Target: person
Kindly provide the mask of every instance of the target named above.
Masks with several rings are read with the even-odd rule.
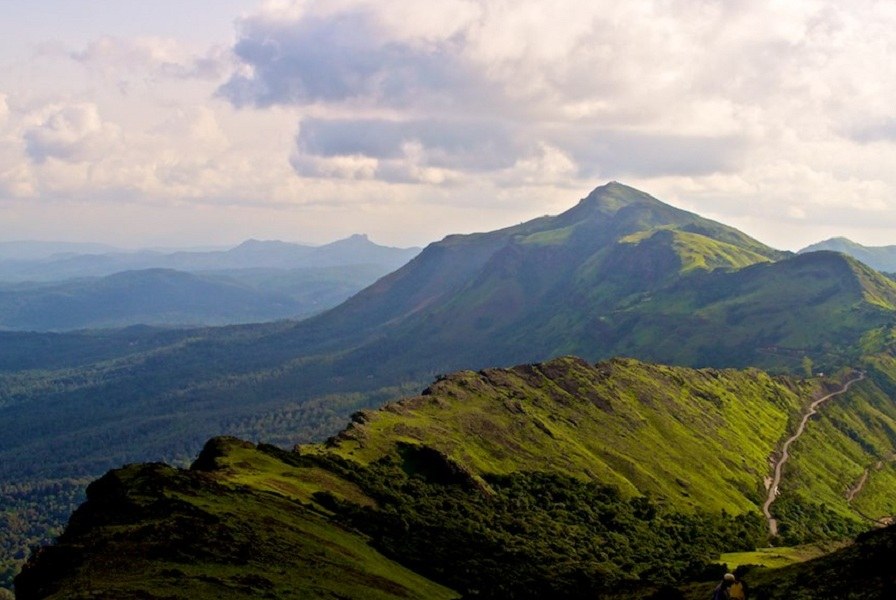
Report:
[[[730,600],[747,600],[747,587],[745,582],[738,576],[737,572],[735,572],[735,580],[729,590],[729,596]]]
[[[720,583],[714,590],[712,600],[731,600],[732,596],[730,594],[731,588],[734,584],[736,580],[735,576],[731,573],[726,573]]]

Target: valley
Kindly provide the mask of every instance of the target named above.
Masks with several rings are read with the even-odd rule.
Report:
[[[244,597],[268,593],[281,598],[313,571],[315,595],[360,594],[344,586],[355,580],[382,597],[412,596],[433,585],[433,597],[476,594],[488,598],[586,597],[646,597],[661,587],[701,577],[721,551],[750,550],[765,544],[768,529],[759,509],[766,461],[786,432],[788,420],[819,387],[754,371],[685,369],[619,359],[593,364],[570,357],[517,367],[453,373],[433,383],[423,394],[355,415],[347,428],[322,444],[303,445],[289,451],[230,438],[211,439],[188,471],[157,464],[133,465],[111,472],[90,486],[87,503],[78,510],[58,544],[43,551],[16,582],[20,598],[121,597],[160,594],[166,597]],[[347,564],[326,557],[340,535],[352,556],[375,556]],[[425,578],[414,583],[398,564]],[[825,527],[838,526],[837,516],[827,515]],[[793,461],[804,467],[806,457],[795,451]]]
[[[845,254],[827,251],[795,255],[770,248],[732,228],[665,204],[643,192],[614,182],[596,189],[565,213],[490,232],[449,236],[331,310],[301,321],[170,330],[147,327],[68,333],[0,332],[0,415],[10,432],[0,440],[0,470],[7,532],[45,503],[75,507],[86,482],[116,468],[94,484],[57,544],[41,552],[16,586],[21,597],[71,597],[89,581],[99,595],[130,598],[152,593],[198,598],[277,594],[313,576],[321,595],[358,595],[344,583],[361,575],[384,598],[425,590],[433,597],[547,594],[625,596],[705,577],[719,553],[765,546],[770,536],[783,545],[848,539],[868,529],[869,520],[895,514],[896,470],[891,462],[867,471],[896,450],[896,282]],[[45,519],[25,540],[47,542],[62,522]],[[355,567],[327,555],[336,547],[353,556]],[[138,546],[159,560],[130,560]],[[867,480],[850,499],[846,493],[865,472]],[[25,553],[21,544],[10,551],[19,566]],[[288,554],[290,566],[269,567]],[[823,404],[809,427],[810,409]]]
[[[0,331],[67,331],[135,326],[155,326],[163,328],[223,325],[303,318],[331,308],[410,260],[420,249],[389,248],[374,243],[362,234],[321,246],[308,246],[275,241],[249,240],[229,250],[171,252],[106,250],[93,253],[57,252],[67,246],[7,243],[0,251]],[[45,245],[45,254],[37,253]]]

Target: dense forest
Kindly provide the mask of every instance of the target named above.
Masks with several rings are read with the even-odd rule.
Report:
[[[42,483],[26,483],[4,484],[0,487],[0,506],[4,507],[0,515],[0,551],[5,559],[0,565],[0,588],[11,588],[14,577],[31,552],[40,546],[50,544],[62,530],[60,524],[65,522],[74,509],[83,501],[84,489],[89,480],[48,480]]]

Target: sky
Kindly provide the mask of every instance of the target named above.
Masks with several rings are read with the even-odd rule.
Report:
[[[607,180],[624,182],[678,207],[727,223],[776,248],[793,250],[840,234],[865,245],[896,245],[896,4],[889,1],[719,0],[608,1],[456,0],[411,3],[406,0],[4,0],[0,5],[0,240],[92,241],[127,247],[228,245],[250,238],[322,243],[364,232],[377,243],[399,246],[424,245],[446,235],[495,229],[565,210]]]

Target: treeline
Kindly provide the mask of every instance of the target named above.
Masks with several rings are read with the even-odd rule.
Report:
[[[617,488],[555,474],[522,473],[486,479],[487,490],[472,480],[437,465],[425,465],[425,457],[380,461],[364,468],[326,458],[326,467],[359,485],[378,504],[377,508],[362,507],[322,493],[316,498],[333,511],[345,524],[370,536],[376,549],[419,573],[472,597],[487,598],[588,598],[627,586],[660,585],[702,577],[717,570],[712,565],[722,551],[753,549],[765,542],[765,525],[759,514],[685,513],[670,510],[663,502],[649,497],[624,498]]]
[[[778,497],[774,506],[775,515],[779,521],[780,544],[789,546],[812,542],[830,540],[841,540],[855,537],[868,529],[867,523],[842,516],[824,504],[797,497],[791,493],[785,492]]]
[[[0,580],[0,588],[11,589],[15,575],[33,548],[50,543],[61,531],[63,524],[74,509],[83,499],[83,490],[88,482],[84,480],[67,479],[63,480],[0,485]]]
[[[382,388],[374,391],[325,395],[302,402],[292,402],[280,407],[235,419],[229,419],[222,422],[221,433],[242,439],[288,447],[298,444],[317,442],[325,439],[345,427],[347,416],[361,409],[381,406],[396,399],[418,394],[424,384],[415,382]]]
[[[208,438],[223,433],[249,440],[261,441],[289,447],[295,444],[324,439],[344,426],[347,416],[358,409],[379,405],[396,398],[418,392],[422,384],[406,384],[364,393],[334,394],[254,412],[251,404],[243,407],[240,415],[233,415],[231,410],[204,410],[178,418],[159,419],[133,413],[128,423],[114,428],[97,427],[90,435],[68,437],[62,442],[23,445],[19,448],[0,449],[0,588],[11,587],[13,578],[32,547],[49,543],[61,532],[72,512],[81,503],[87,485],[109,469],[144,460],[159,461],[186,467],[194,458]],[[16,381],[27,387],[28,376],[0,376],[0,383]],[[79,458],[60,462],[62,452]],[[61,423],[72,423],[74,418],[60,418]],[[17,432],[24,437],[27,431]]]

